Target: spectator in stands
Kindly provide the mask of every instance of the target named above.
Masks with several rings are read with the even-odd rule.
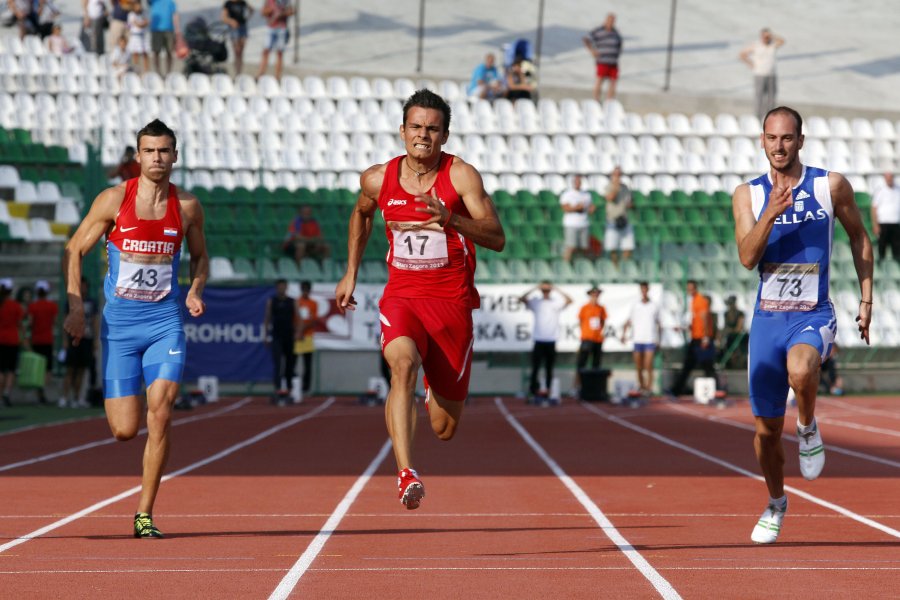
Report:
[[[30,346],[31,350],[45,357],[47,361],[47,366],[45,377],[44,387],[38,389],[38,399],[41,404],[46,403],[46,387],[51,374],[54,356],[53,348],[54,336],[54,327],[59,311],[57,302],[48,299],[50,284],[45,280],[38,280],[35,285],[35,292],[37,299],[28,306],[27,312],[31,331]]]
[[[894,174],[887,171],[884,175],[884,183],[872,194],[871,217],[873,232],[878,239],[878,256],[879,262],[883,262],[889,246],[894,260],[900,262],[900,186],[894,182]]]
[[[294,350],[299,321],[295,300],[287,295],[287,280],[280,279],[275,282],[275,294],[271,296],[266,305],[263,327],[266,338],[266,343],[271,350],[273,361],[273,401],[283,402],[287,395],[295,373],[296,354]]]
[[[244,0],[226,0],[222,8],[221,18],[230,28],[231,38],[234,52],[235,76],[240,75],[242,71],[243,63],[243,54],[248,35],[248,30],[247,23],[252,16],[254,9]]]
[[[724,325],[720,335],[719,345],[723,356],[730,352],[726,365],[731,368],[746,368],[748,338],[745,331],[745,313],[737,308],[737,299],[733,295],[726,298],[726,309],[724,313]]]
[[[109,173],[111,179],[117,177],[124,181],[140,176],[140,165],[135,159],[136,152],[134,146],[126,146],[119,164]]]
[[[24,338],[24,324],[25,310],[20,303],[10,298],[13,287],[13,280],[4,277],[0,282],[0,390],[2,390],[2,403],[6,406],[11,406],[11,391],[15,381],[15,377],[18,366],[18,359],[21,342]]]
[[[583,38],[583,42],[596,61],[596,79],[593,92],[593,96],[596,101],[600,101],[603,83],[604,80],[609,80],[606,99],[614,99],[616,95],[616,86],[619,74],[618,62],[622,47],[622,38],[615,26],[615,14],[609,12],[603,25],[593,30]]]
[[[105,52],[105,43],[104,34],[107,21],[107,8],[104,0],[82,0],[83,14],[83,25],[90,46],[85,49],[98,55],[103,55]]]
[[[300,281],[301,296],[298,300],[299,329],[295,346],[295,352],[303,358],[302,392],[305,396],[311,390],[312,368],[312,362],[315,349],[313,336],[315,329],[319,323],[318,312],[318,303],[310,297],[311,287],[311,281]]]
[[[776,51],[786,42],[782,37],[774,35],[768,28],[763,28],[760,33],[760,38],[744,48],[740,54],[740,59],[749,66],[754,75],[754,82],[756,105],[756,114],[762,120],[768,112],[776,106],[777,81],[776,72]]]
[[[298,215],[289,223],[288,232],[284,244],[284,254],[294,258],[299,267],[304,257],[319,259],[326,258],[330,253],[330,249],[322,234],[320,225],[313,215],[311,206],[303,205],[298,208]]]
[[[620,257],[625,260],[629,259],[635,246],[634,230],[629,218],[629,211],[632,206],[632,197],[630,189],[621,180],[621,169],[616,166],[611,175],[609,184],[605,194],[606,204],[606,226],[604,236],[604,249],[609,255],[614,264],[618,265]]]
[[[142,5],[140,0],[109,0],[112,8],[109,18],[109,23],[107,35],[107,46],[114,47],[118,44],[118,40],[123,37],[128,37],[128,16],[133,7]]]
[[[52,29],[52,33],[45,40],[49,53],[56,56],[61,56],[70,53],[74,50],[73,48],[62,34],[62,29],[60,25],[55,24]]]
[[[699,366],[704,372],[707,377],[715,377],[715,360],[716,356],[713,333],[713,316],[710,310],[710,302],[707,297],[699,293],[697,282],[693,280],[689,280],[686,285],[687,293],[691,303],[691,313],[689,330],[690,338],[685,348],[681,371],[678,375],[670,391],[670,395],[677,397],[686,393],[686,385],[692,371]]]
[[[149,61],[150,47],[149,33],[148,31],[149,21],[143,13],[143,8],[140,2],[136,2],[132,11],[128,13],[127,20],[128,29],[127,42],[127,49],[131,57],[133,68],[136,72],[143,74],[149,71],[150,67]]]
[[[581,339],[576,359],[575,387],[580,388],[580,375],[587,365],[590,358],[591,369],[599,369],[602,363],[602,357],[605,325],[608,315],[605,307],[598,302],[602,291],[597,286],[592,286],[588,291],[589,301],[581,307],[578,317],[580,325]]]
[[[467,88],[468,97],[491,100],[504,94],[503,80],[499,70],[495,63],[495,56],[492,52],[485,55],[484,62],[478,65],[473,72],[470,83]]]
[[[283,65],[283,53],[287,46],[290,36],[288,25],[288,18],[294,14],[294,9],[290,0],[266,0],[261,12],[267,22],[269,37],[263,50],[257,79],[267,73],[269,55],[271,51],[276,51],[275,78],[281,80]]]
[[[177,6],[174,0],[150,0],[150,25],[151,49],[153,56],[153,67],[156,72],[165,75],[172,71],[173,53],[175,49],[176,36],[180,35],[180,16],[177,10]],[[160,54],[163,50],[166,55],[166,66],[165,71],[161,71],[160,64]]]
[[[589,216],[593,214],[596,209],[590,193],[582,189],[583,175],[577,174],[572,177],[572,186],[564,191],[560,196],[560,204],[563,210],[564,248],[563,259],[570,262],[576,252],[585,254],[589,247]]]
[[[56,24],[56,20],[61,13],[51,0],[42,0],[44,2],[36,3],[34,8],[38,13],[38,19],[37,33],[43,41],[52,35]]]
[[[559,321],[561,312],[573,302],[572,298],[556,287],[549,281],[545,280],[522,295],[518,300],[534,313],[532,364],[529,389],[532,399],[536,398],[542,391],[549,392],[552,385],[556,354],[556,343],[559,331]],[[541,365],[544,365],[546,388],[539,384],[538,375]],[[529,298],[534,291],[540,291],[542,296]],[[557,295],[550,297],[556,289]]]
[[[26,35],[36,33],[38,29],[40,13],[43,7],[43,1],[39,0],[37,8],[32,0],[8,0],[9,11],[14,15],[17,25],[20,39],[24,39]]]
[[[658,305],[649,299],[649,283],[643,280],[639,285],[641,297],[640,301],[633,305],[628,320],[624,323],[621,335],[621,342],[625,343],[629,329],[633,329],[633,358],[637,374],[639,390],[643,394],[648,396],[652,393],[653,381],[653,363],[656,349],[662,339],[662,329]]]
[[[536,86],[533,80],[526,76],[523,70],[523,59],[517,59],[511,66],[506,77],[506,98],[512,101],[523,99],[532,100],[536,89]]]
[[[90,287],[87,277],[81,277],[81,296],[84,307],[85,321],[85,327],[83,336],[77,345],[72,344],[72,337],[65,334],[65,361],[66,371],[62,388],[62,394],[58,403],[59,407],[68,407],[87,406],[86,400],[80,396],[85,373],[90,371],[94,364],[100,324],[100,316],[97,303],[90,293]],[[65,311],[68,315],[68,303]]]
[[[124,37],[120,37],[115,46],[110,54],[109,64],[112,72],[120,81],[126,72],[133,71],[132,62],[132,56],[128,49],[129,40]]]
[[[827,359],[823,362],[821,367],[819,389],[823,393],[841,397],[844,393],[844,385],[843,378],[838,374],[836,360],[835,358],[838,352],[837,344],[833,344],[830,354]]]

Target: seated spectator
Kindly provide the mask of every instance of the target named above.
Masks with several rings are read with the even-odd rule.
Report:
[[[140,176],[141,172],[139,163],[135,159],[136,152],[134,147],[127,145],[119,163],[109,174],[109,178],[113,179],[118,177],[122,182]],[[120,38],[120,45],[126,39]]]
[[[127,49],[128,41],[126,38],[122,37],[117,42],[116,46],[112,51],[110,55],[110,67],[114,75],[120,79],[128,72],[133,70],[131,63],[131,54]]]
[[[495,57],[493,53],[488,53],[485,57],[484,62],[478,65],[473,72],[471,80],[466,92],[470,97],[484,99],[492,99],[503,96],[504,90],[503,82],[499,70],[495,64]]]
[[[51,0],[44,0],[38,4],[37,2],[34,10],[39,10],[37,20],[37,33],[42,40],[46,40],[53,32],[56,20],[61,14],[58,8],[53,4]]]
[[[8,0],[9,9],[13,14],[18,27],[19,35],[20,39],[24,39],[26,35],[36,33],[39,28],[39,16],[43,9],[43,0],[37,2],[37,9],[35,6],[36,3],[31,0]]]
[[[70,53],[74,50],[73,48],[62,34],[62,30],[60,25],[53,25],[52,31],[51,35],[46,38],[46,43],[48,51],[55,56],[61,56]]]
[[[285,255],[293,257],[299,266],[303,258],[308,257],[319,259],[326,258],[330,253],[329,247],[323,236],[318,221],[312,216],[312,206],[304,205],[298,209],[298,215],[291,221],[283,247]]]
[[[506,95],[507,99],[514,101],[520,99],[532,99],[536,88],[535,83],[528,78],[523,70],[523,60],[519,58],[511,67],[507,74],[506,81],[507,92]]]

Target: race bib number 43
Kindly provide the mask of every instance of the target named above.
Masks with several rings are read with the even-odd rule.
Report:
[[[445,267],[449,264],[447,238],[445,232],[426,229],[413,231],[393,230],[393,257],[392,264],[395,268],[414,270],[435,269]]]
[[[115,295],[125,299],[149,302],[155,302],[164,298],[172,290],[172,257],[165,255],[149,255],[122,253],[120,257],[119,269]]]
[[[819,277],[819,267],[817,263],[805,264],[783,263],[766,263],[763,267],[760,300],[760,309],[766,311],[784,312],[789,311],[809,311],[815,308],[818,303]]]

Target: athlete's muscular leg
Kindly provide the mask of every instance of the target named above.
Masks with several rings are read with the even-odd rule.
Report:
[[[429,402],[428,406],[431,425],[434,432],[441,441],[448,441],[453,438],[460,419],[465,402],[459,401],[448,400],[434,393],[433,389],[429,389]]]
[[[172,409],[179,392],[179,384],[173,381],[161,379],[156,379],[147,390],[147,422],[148,436],[143,458],[142,490],[138,508],[138,512],[152,513],[152,509],[168,457],[170,444],[169,434],[171,423]]]
[[[138,432],[143,411],[143,404],[140,398],[134,395],[105,399],[105,410],[111,432],[117,441],[126,441],[134,438]]]
[[[654,351],[642,351],[646,386],[644,389],[650,392],[653,388],[653,373]]]
[[[384,347],[384,356],[390,367],[391,373],[391,386],[385,406],[385,416],[387,428],[392,441],[394,454],[399,470],[412,467],[411,449],[414,437],[417,418],[415,398],[415,388],[422,360],[414,341],[408,337],[398,337]]]
[[[784,473],[783,469],[784,461],[784,452],[781,438],[783,427],[784,417],[769,418],[761,417],[755,417],[756,433],[754,440],[754,448],[770,494],[771,498],[779,498],[784,495]]]
[[[818,349],[808,344],[796,344],[789,349],[787,357],[787,366],[790,386],[794,389],[797,401],[798,413],[798,419],[801,425],[810,425],[815,415],[815,409],[816,399],[819,383],[821,360]]]

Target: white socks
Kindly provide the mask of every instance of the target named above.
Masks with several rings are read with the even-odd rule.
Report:
[[[808,433],[816,428],[816,422],[814,417],[809,425],[802,425],[798,419],[797,423],[798,433],[802,435]]]
[[[781,497],[776,499],[770,497],[769,505],[774,505],[779,511],[785,511],[787,506],[787,498],[785,494]]]

